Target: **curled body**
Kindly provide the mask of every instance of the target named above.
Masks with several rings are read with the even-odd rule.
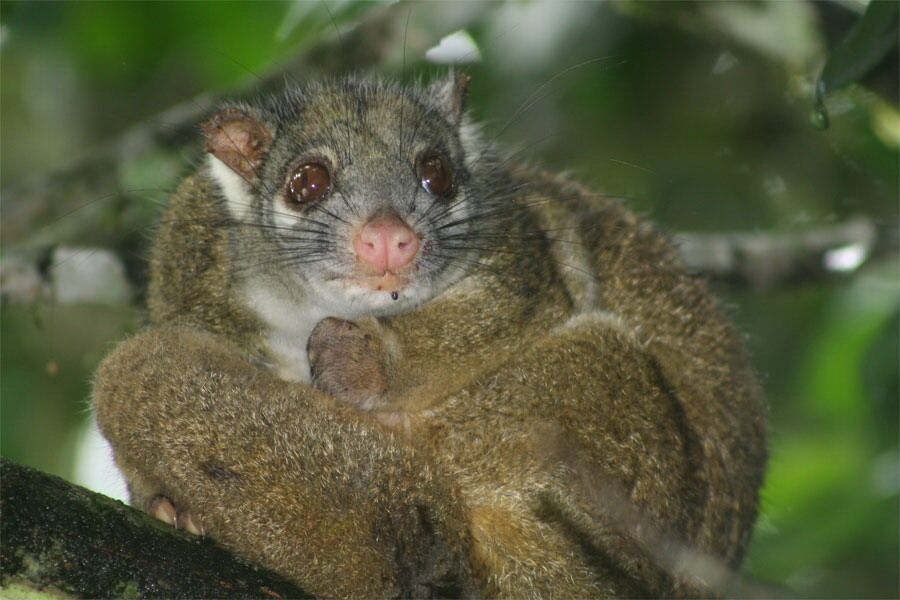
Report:
[[[94,408],[138,506],[147,509],[161,494],[201,524],[204,532],[241,555],[283,574],[320,597],[606,597],[697,596],[717,591],[708,563],[737,568],[753,527],[765,463],[765,406],[739,335],[700,280],[687,273],[665,237],[618,203],[561,177],[515,164],[486,144],[464,112],[467,78],[455,74],[422,88],[350,79],[293,88],[255,103],[226,105],[204,127],[210,161],[176,191],[158,232],[151,262],[150,326],[113,350],[95,376]]]

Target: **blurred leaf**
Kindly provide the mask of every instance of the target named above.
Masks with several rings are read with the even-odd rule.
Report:
[[[869,345],[862,360],[861,371],[862,383],[865,394],[870,400],[876,417],[873,432],[878,438],[879,447],[896,447],[898,439],[897,423],[900,421],[900,349],[900,312],[894,312],[893,316],[887,321],[875,339]]]
[[[900,29],[900,4],[895,0],[873,0],[869,4],[864,14],[847,35],[829,55],[815,88],[815,115],[819,120],[816,124],[823,127],[828,127],[828,119],[823,100],[827,94],[859,79],[884,59],[892,47],[896,46]]]
[[[35,307],[5,305],[0,308],[0,337],[4,343],[0,369],[0,455],[64,477],[71,477],[74,457],[73,449],[77,428],[88,415],[89,381],[93,370],[113,340],[121,339],[125,332],[134,328],[138,318],[138,311],[130,306],[108,307],[80,305],[64,306],[44,305],[34,314]]]
[[[830,54],[820,76],[816,91],[821,96],[859,79],[882,60],[891,48],[896,45],[900,31],[900,4],[894,0],[873,0],[869,4],[864,14],[848,34]]]
[[[799,370],[796,395],[804,404],[813,426],[845,430],[868,426],[872,404],[863,385],[861,371],[868,350],[891,320],[897,309],[899,303],[897,284],[882,273],[860,275],[853,285],[833,300],[831,314],[823,318],[818,336],[812,340],[806,364]]]
[[[857,471],[864,458],[854,439],[828,437],[824,440],[822,435],[811,434],[803,437],[795,437],[776,442],[773,452],[764,498],[767,516],[777,528],[782,520],[801,516],[822,497],[824,491],[838,487]]]
[[[752,2],[648,2],[644,0],[620,0],[613,5],[625,13],[635,16],[657,20],[678,26],[698,34],[729,39],[775,61],[794,68],[803,68],[821,52],[822,42],[814,9],[811,2],[772,0],[759,0]]]
[[[731,36],[736,40],[764,55],[795,68],[803,68],[820,53],[821,39],[817,26],[815,13],[811,3],[792,1],[766,0],[759,2],[716,2],[702,3],[706,18],[721,31]]]
[[[896,406],[898,305],[900,301],[895,262],[891,260],[858,276],[849,286],[832,295],[827,309],[816,321],[818,332],[808,337],[805,359],[798,361],[791,396],[794,423],[784,419],[774,424],[770,468],[762,495],[765,527],[757,529],[747,567],[757,577],[785,583],[800,595],[822,597],[890,596],[896,593],[897,485],[890,469],[896,469],[897,427],[894,407],[886,408],[873,391],[890,397],[886,402]],[[848,573],[857,573],[864,581],[858,581]],[[861,535],[867,540],[861,547]]]
[[[766,526],[757,530],[748,562],[748,570],[757,577],[786,583],[800,595],[822,597],[861,597],[861,582],[845,579],[840,576],[849,566],[858,569],[865,563],[870,574],[878,572],[870,557],[890,555],[892,546],[896,548],[896,528],[878,543],[871,535],[864,555],[856,556],[861,531],[875,532],[889,525],[896,503],[896,495],[885,498],[876,487],[871,466],[870,448],[865,437],[823,431],[779,441],[772,450],[773,458],[763,496]],[[882,590],[875,595],[885,595],[893,584],[889,577],[874,577],[865,586]],[[837,586],[825,582],[836,575],[842,583]],[[894,567],[889,562],[886,571]]]
[[[275,35],[278,40],[285,40],[302,25],[311,25],[317,30],[323,26],[335,29],[339,35],[339,26],[343,23],[349,21],[364,11],[370,9],[376,4],[388,3],[383,0],[379,2],[368,2],[357,0],[321,0],[317,2],[306,0],[295,0],[288,5],[287,11],[277,29]]]
[[[900,113],[896,106],[887,102],[882,101],[876,103],[872,111],[872,128],[877,137],[887,146],[895,150],[900,148]]]

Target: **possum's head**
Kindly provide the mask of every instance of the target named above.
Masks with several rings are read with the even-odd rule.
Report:
[[[496,224],[502,202],[500,164],[463,117],[468,77],[455,73],[426,87],[410,87],[350,79],[293,87],[257,102],[226,105],[203,125],[212,176],[221,189],[231,218],[253,234],[252,261],[262,270],[284,274],[335,307],[335,313],[395,313],[426,301],[471,270]]]

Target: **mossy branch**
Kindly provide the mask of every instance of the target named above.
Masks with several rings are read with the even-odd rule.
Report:
[[[209,540],[193,536],[163,524],[128,506],[54,477],[0,458],[0,596],[114,598],[312,598],[308,594],[276,575],[244,563]]]

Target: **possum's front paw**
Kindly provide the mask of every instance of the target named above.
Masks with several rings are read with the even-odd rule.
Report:
[[[368,328],[349,321],[329,317],[319,322],[311,333],[307,346],[313,386],[362,410],[375,410],[384,403],[387,391],[387,353],[378,334]]]
[[[189,511],[185,510],[178,511],[170,499],[165,496],[157,495],[150,500],[147,506],[147,512],[152,516],[157,519],[175,527],[196,535],[203,535],[204,532],[202,527]]]

